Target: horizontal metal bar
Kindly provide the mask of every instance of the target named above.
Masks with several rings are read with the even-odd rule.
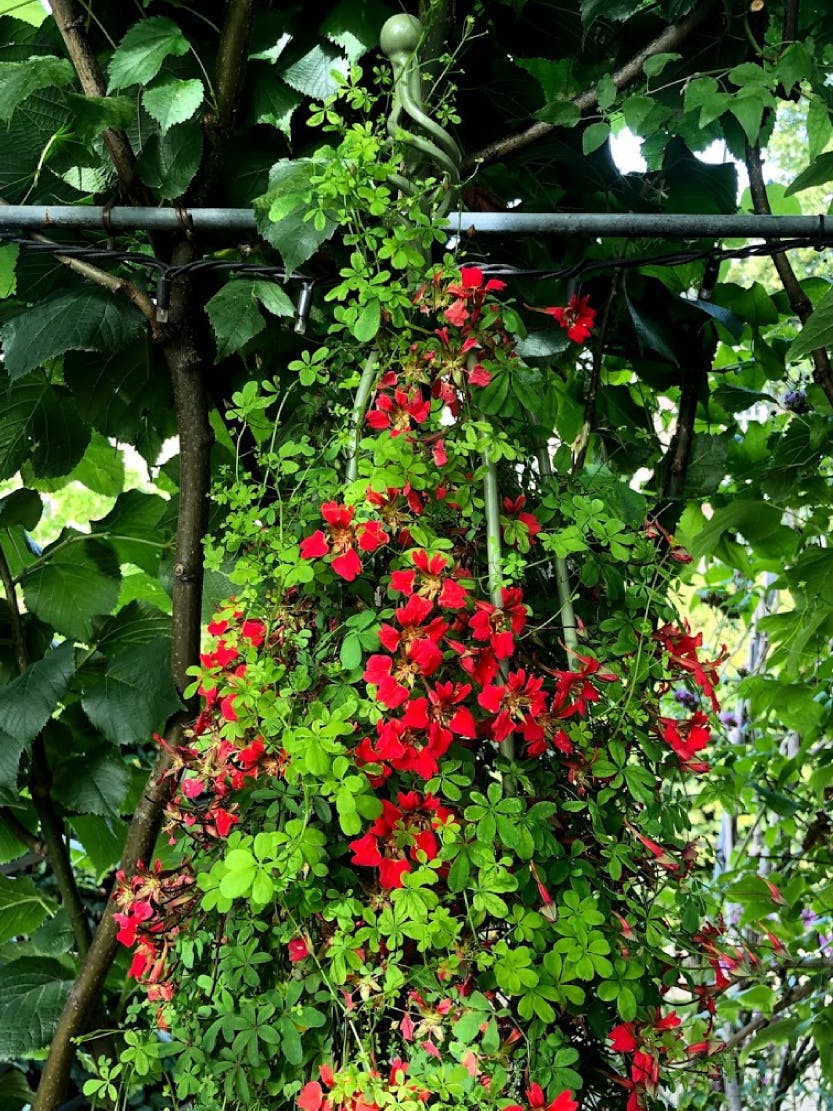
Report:
[[[461,212],[448,217],[446,224],[452,233],[462,234],[470,230],[491,234],[518,235],[558,235],[579,234],[602,238],[673,238],[682,239],[715,238],[767,239],[805,237],[814,241],[833,240],[833,218],[827,226],[823,215],[794,216],[613,213],[537,213],[515,212],[481,213]],[[0,229],[21,231],[57,228],[78,229],[174,231],[192,227],[200,231],[257,231],[255,216],[251,209],[229,208],[207,208],[183,209],[144,207],[113,207],[106,212],[101,206],[24,206],[2,205],[0,209]]]

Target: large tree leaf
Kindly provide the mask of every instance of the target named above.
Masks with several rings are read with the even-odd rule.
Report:
[[[351,65],[341,52],[328,46],[316,45],[308,52],[281,72],[284,80],[291,88],[315,100],[322,100],[334,94],[339,86],[333,77],[333,72],[346,76]]]
[[[96,871],[96,876],[98,883],[120,861],[126,837],[127,823],[121,819],[102,817],[95,815],[78,815],[69,818],[69,822]]]
[[[172,127],[163,134],[158,133],[152,136],[143,151],[139,161],[140,172],[145,183],[158,192],[162,199],[176,199],[184,193],[199,168],[202,155],[202,131],[196,120]]]
[[[129,96],[95,97],[69,93],[64,93],[64,100],[72,112],[76,133],[86,141],[94,138],[108,128],[127,128],[134,122],[137,110],[135,99]]]
[[[833,343],[833,288],[821,298],[821,299],[804,325],[799,335],[792,344],[787,353],[788,360],[792,361],[805,357],[816,349],[825,347]]]
[[[31,934],[41,925],[46,917],[54,912],[55,906],[54,901],[45,897],[29,877],[7,877],[0,875],[0,945],[14,938]]]
[[[125,744],[148,739],[180,705],[171,677],[169,638],[160,638],[154,642],[125,648],[112,658],[98,679],[86,689],[81,703],[93,725],[107,738],[117,744]]]
[[[24,62],[0,62],[0,121],[7,122],[11,118],[19,104],[34,92],[44,88],[64,85],[72,81],[75,75],[74,70],[70,62],[65,59],[47,56],[35,56]]]
[[[115,615],[104,619],[96,624],[95,633],[96,650],[109,658],[126,647],[158,642],[171,637],[171,623],[169,615],[155,606],[143,601],[134,600],[126,605]]]
[[[56,762],[54,768],[53,796],[66,812],[84,815],[118,816],[131,782],[131,773],[117,749],[110,745],[99,743],[86,746],[83,758],[73,753],[67,759]]]
[[[147,337],[143,336],[119,354],[102,358],[79,352],[68,352],[64,360],[64,377],[89,423],[106,437],[133,444],[148,459],[154,461],[165,438],[176,432],[168,375],[156,370],[151,361]]]
[[[341,0],[326,17],[320,27],[320,33],[346,53],[349,61],[353,63],[378,44],[380,29],[390,13],[386,6],[375,0],[365,0],[359,5],[350,0]]]
[[[204,85],[199,79],[183,80],[167,76],[150,88],[145,90],[142,99],[143,104],[150,116],[158,122],[163,133],[168,131],[171,127],[189,120],[201,105],[204,94]]]
[[[272,125],[289,137],[291,133],[291,123],[292,115],[303,99],[301,95],[281,82],[273,70],[262,66],[255,69],[253,91],[253,110],[255,122]]]
[[[43,728],[66,693],[75,668],[74,647],[70,642],[65,642],[29,667],[19,677],[0,689],[0,730],[12,736],[22,745],[28,745]]]
[[[85,641],[91,636],[94,616],[111,612],[117,601],[119,590],[119,566],[113,548],[107,544],[71,530],[64,530],[56,542],[45,549],[42,560],[23,574],[22,585],[27,608],[62,635]]]
[[[176,23],[163,15],[141,20],[131,26],[112,55],[108,67],[109,81],[108,92],[135,84],[147,84],[156,76],[165,60],[169,55],[182,56],[190,49],[188,41]]]
[[[259,231],[269,243],[280,252],[287,270],[291,272],[312,256],[334,232],[337,225],[333,219],[325,218],[323,228],[316,228],[313,221],[304,219],[310,208],[310,176],[318,169],[313,159],[282,159],[270,169],[268,192],[254,201]]]
[[[265,321],[257,306],[259,302],[273,315],[293,317],[295,313],[295,306],[284,291],[277,285],[264,279],[237,278],[229,281],[207,302],[206,308],[217,342],[217,362],[242,347],[265,327]]]
[[[68,474],[82,457],[90,437],[89,427],[84,423],[72,398],[64,388],[52,386],[42,372],[35,372],[12,384],[0,374],[0,478],[12,477],[30,458],[39,478]]]
[[[7,528],[20,525],[29,530],[34,529],[42,516],[43,504],[39,495],[35,490],[24,488],[13,491],[0,500],[0,527]]]
[[[37,368],[51,358],[73,349],[113,352],[124,347],[142,332],[146,324],[138,310],[127,301],[97,287],[82,287],[48,297],[20,315],[8,321],[0,330],[6,372],[12,381]]]
[[[123,490],[125,482],[125,470],[124,457],[121,449],[96,431],[93,435],[82,459],[68,477],[68,482],[77,481],[90,490],[107,497],[117,497]]]
[[[131,563],[152,575],[157,573],[162,552],[172,538],[172,530],[159,524],[168,507],[167,501],[159,495],[134,489],[123,492],[107,515],[91,523],[91,534],[107,540],[115,551],[120,564]]]
[[[13,15],[15,19],[28,23],[35,27],[39,27],[47,17],[48,13],[39,0],[0,0],[0,16],[7,14]]]
[[[72,973],[61,961],[39,957],[23,957],[0,968],[0,1060],[7,1061],[28,1057],[49,1044],[73,979]]]

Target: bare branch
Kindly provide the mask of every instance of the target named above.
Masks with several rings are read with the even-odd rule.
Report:
[[[612,74],[613,81],[620,92],[642,74],[644,62],[656,54],[675,51],[702,22],[715,6],[716,0],[700,0],[696,7],[677,24],[667,28]],[[471,170],[477,166],[493,162],[522,149],[556,130],[558,125],[542,122],[538,122],[521,132],[497,140],[478,151],[464,161],[463,170]],[[573,102],[582,113],[598,105],[596,87],[585,91],[574,98]]]
[[[807,321],[813,310],[812,304],[804,291],[785,253],[772,255],[772,260],[792,309],[803,325]],[[763,173],[760,147],[757,143],[751,146],[747,145],[745,160],[750,182],[750,189],[756,214],[771,214],[771,209]],[[827,350],[821,347],[811,353],[814,368],[813,379],[822,389],[831,405],[833,405],[833,372]]]

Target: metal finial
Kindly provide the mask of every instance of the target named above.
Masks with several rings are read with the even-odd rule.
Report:
[[[415,16],[401,14],[389,18],[383,26],[380,36],[380,46],[391,62],[394,80],[393,106],[388,123],[388,131],[392,138],[404,143],[435,163],[447,177],[451,185],[459,182],[462,157],[458,146],[449,133],[425,113],[422,102],[421,78],[416,50],[423,33],[422,24]],[[393,175],[392,180],[397,187],[410,194],[414,191],[409,181],[400,175]],[[400,122],[403,113],[420,129],[421,135],[402,127]]]

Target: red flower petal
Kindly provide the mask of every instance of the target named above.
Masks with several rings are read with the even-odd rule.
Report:
[[[361,573],[362,569],[361,561],[352,547],[332,561],[332,567],[336,574],[348,582],[351,582]]]
[[[329,553],[330,549],[327,539],[323,531],[319,530],[308,537],[300,543],[300,556],[305,559],[318,558],[323,556]]]

